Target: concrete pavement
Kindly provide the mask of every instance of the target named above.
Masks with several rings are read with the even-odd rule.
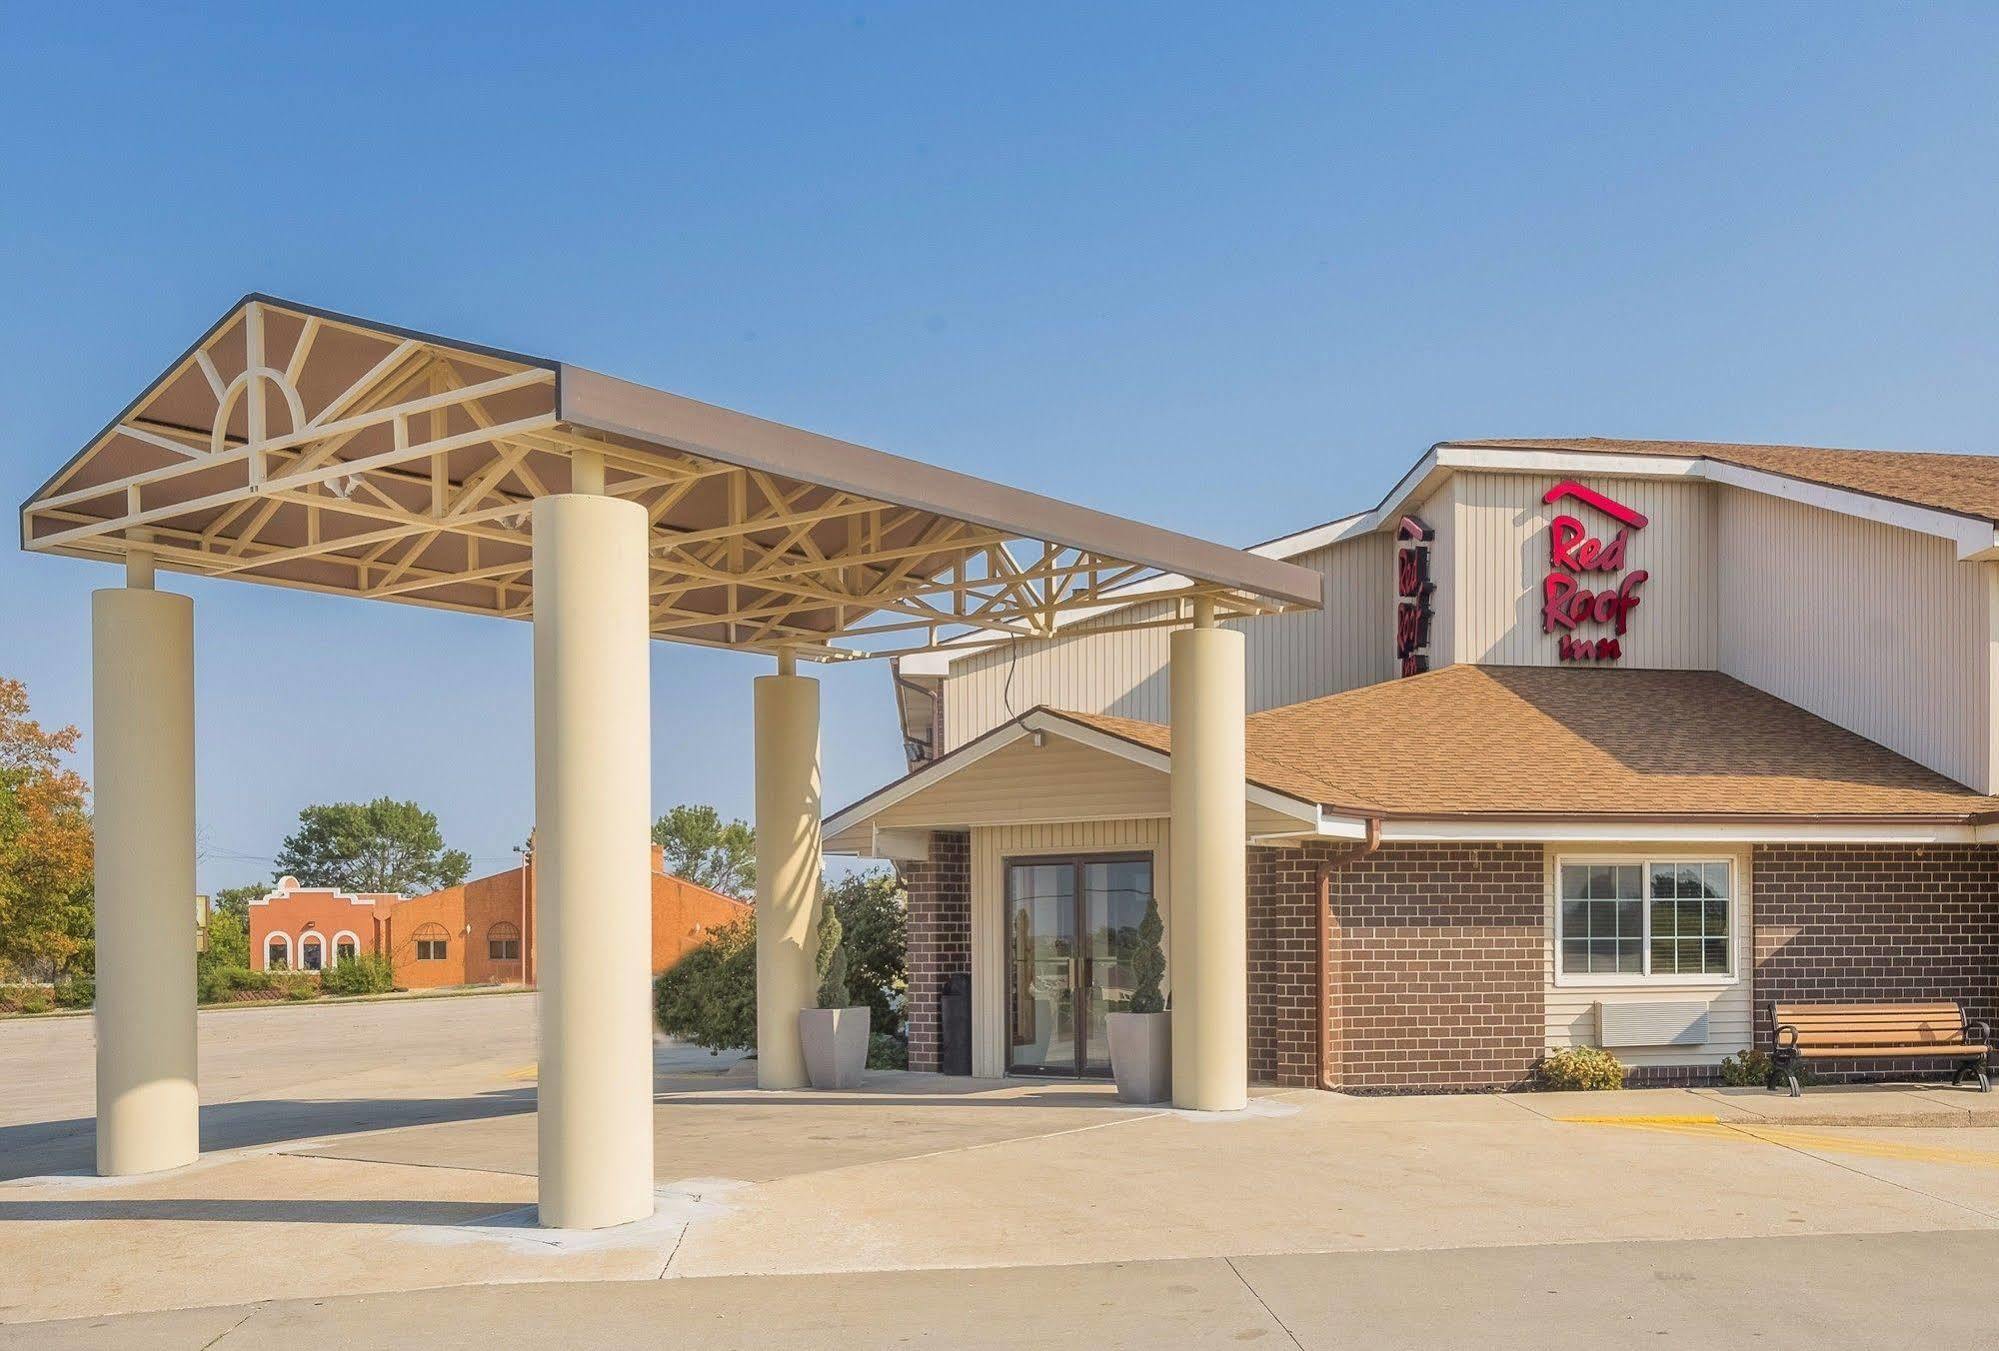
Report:
[[[1043,1345],[1066,1327],[1109,1345],[1273,1339],[1271,1345],[1447,1345],[1473,1327],[1481,1345],[1552,1345],[1651,1330],[1758,1330],[1765,1346],[1817,1326],[1816,1346],[1919,1310],[1955,1334],[1973,1278],[1950,1300],[1952,1274],[1999,1253],[1999,1130],[1973,1123],[1991,1099],[1937,1089],[1821,1093],[1903,1112],[1932,1096],[1958,1119],[1946,1127],[1824,1126],[1756,1111],[1766,1100],[1689,1091],[1368,1099],[1304,1091],[1260,1094],[1245,1113],[1205,1115],[1119,1105],[1104,1086],[873,1073],[856,1093],[758,1093],[747,1065],[668,1045],[655,1053],[658,1214],[626,1229],[566,1234],[533,1227],[532,996],[282,1009],[203,1016],[205,1133],[240,1143],[175,1172],[111,1181],[89,1177],[87,1022],[0,1024],[0,1076],[25,1088],[1,1110],[0,1345],[257,1344],[295,1327],[361,1346],[422,1339],[468,1347],[507,1330],[588,1329],[592,1340],[752,1337],[757,1345]],[[1807,1281],[1802,1309],[1770,1306],[1764,1282]]]
[[[356,1351],[422,1346],[442,1351],[481,1351],[503,1344],[703,1347],[718,1351],[829,1351],[888,1345],[981,1350],[1073,1345],[1108,1351],[1255,1346],[1393,1351],[1587,1351],[1641,1344],[1806,1351],[1919,1344],[1937,1351],[1991,1347],[1994,1338],[1974,1296],[1999,1258],[1999,1234],[1949,1233],[1465,1248],[1415,1252],[1268,1255],[1136,1263],[613,1283],[546,1283],[320,1299],[0,1327],[0,1347],[39,1351],[216,1351],[284,1344],[338,1345]]]

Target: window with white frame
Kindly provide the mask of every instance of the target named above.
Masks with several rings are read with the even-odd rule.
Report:
[[[1734,920],[1734,869],[1728,860],[1658,858],[1593,860],[1561,859],[1558,866],[1557,948],[1560,974],[1565,978],[1657,979],[1718,978],[1732,975],[1731,939]]]

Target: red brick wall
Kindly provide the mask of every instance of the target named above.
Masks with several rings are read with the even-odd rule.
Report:
[[[1320,996],[1318,985],[1317,875],[1319,862],[1343,852],[1313,846],[1290,849],[1251,847],[1247,867],[1247,912],[1249,1063],[1251,1081],[1286,1086],[1317,1086],[1317,1045]]]
[[[1753,858],[1755,1036],[1757,1045],[1767,1049],[1772,1043],[1770,1007],[1775,1002],[1959,1001],[1970,1017],[1999,1023],[1999,850],[1972,846],[1795,846],[1757,846]],[[1939,1069],[1938,1062],[1814,1063],[1821,1076]]]
[[[1538,844],[1387,846],[1364,856],[1340,846],[1252,850],[1249,864],[1250,1054],[1252,1078],[1291,1087],[1316,1083],[1317,875],[1321,860],[1334,861],[1329,969],[1332,1080],[1347,1089],[1448,1091],[1512,1087],[1525,1081],[1544,1049],[1544,886],[1542,850]]]
[[[898,868],[908,895],[906,943],[907,953],[906,1005],[909,1067],[912,1071],[937,1071],[940,1064],[940,1026],[938,1001],[946,975],[971,971],[970,843],[969,834],[937,832],[931,836],[929,860],[899,863]]]

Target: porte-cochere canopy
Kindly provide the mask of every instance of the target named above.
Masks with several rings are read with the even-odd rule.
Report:
[[[1224,615],[1318,606],[1321,580],[1313,571],[673,395],[561,363],[413,332],[254,294],[229,311],[22,507],[22,544],[30,550],[109,560],[142,548],[169,570],[518,618],[532,615],[531,501],[574,489],[573,458],[603,463],[603,491],[644,505],[651,525],[650,625],[658,638],[827,659],[913,651],[971,635],[991,641],[1050,635],[1062,615],[1106,606],[1106,594],[1147,581],[1152,599],[1210,598]]]

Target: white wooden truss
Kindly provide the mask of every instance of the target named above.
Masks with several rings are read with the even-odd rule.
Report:
[[[829,659],[920,651],[975,633],[992,642],[1049,636],[1063,614],[1103,604],[1107,591],[1151,579],[1172,579],[1150,599],[1209,597],[1224,612],[1253,613],[1317,601],[1212,579],[1162,558],[1137,563],[1075,539],[1036,538],[1031,527],[854,487],[810,468],[815,442],[900,465],[888,457],[536,359],[412,333],[254,295],[228,314],[22,508],[22,543],[33,550],[108,560],[143,547],[166,569],[522,619],[533,613],[530,506],[535,497],[572,490],[574,457],[603,462],[603,491],[644,505],[652,528],[651,627],[660,638]],[[692,425],[743,426],[749,451],[649,437],[566,415],[565,380],[637,392],[690,415]],[[782,433],[807,452],[783,473],[751,450]]]

